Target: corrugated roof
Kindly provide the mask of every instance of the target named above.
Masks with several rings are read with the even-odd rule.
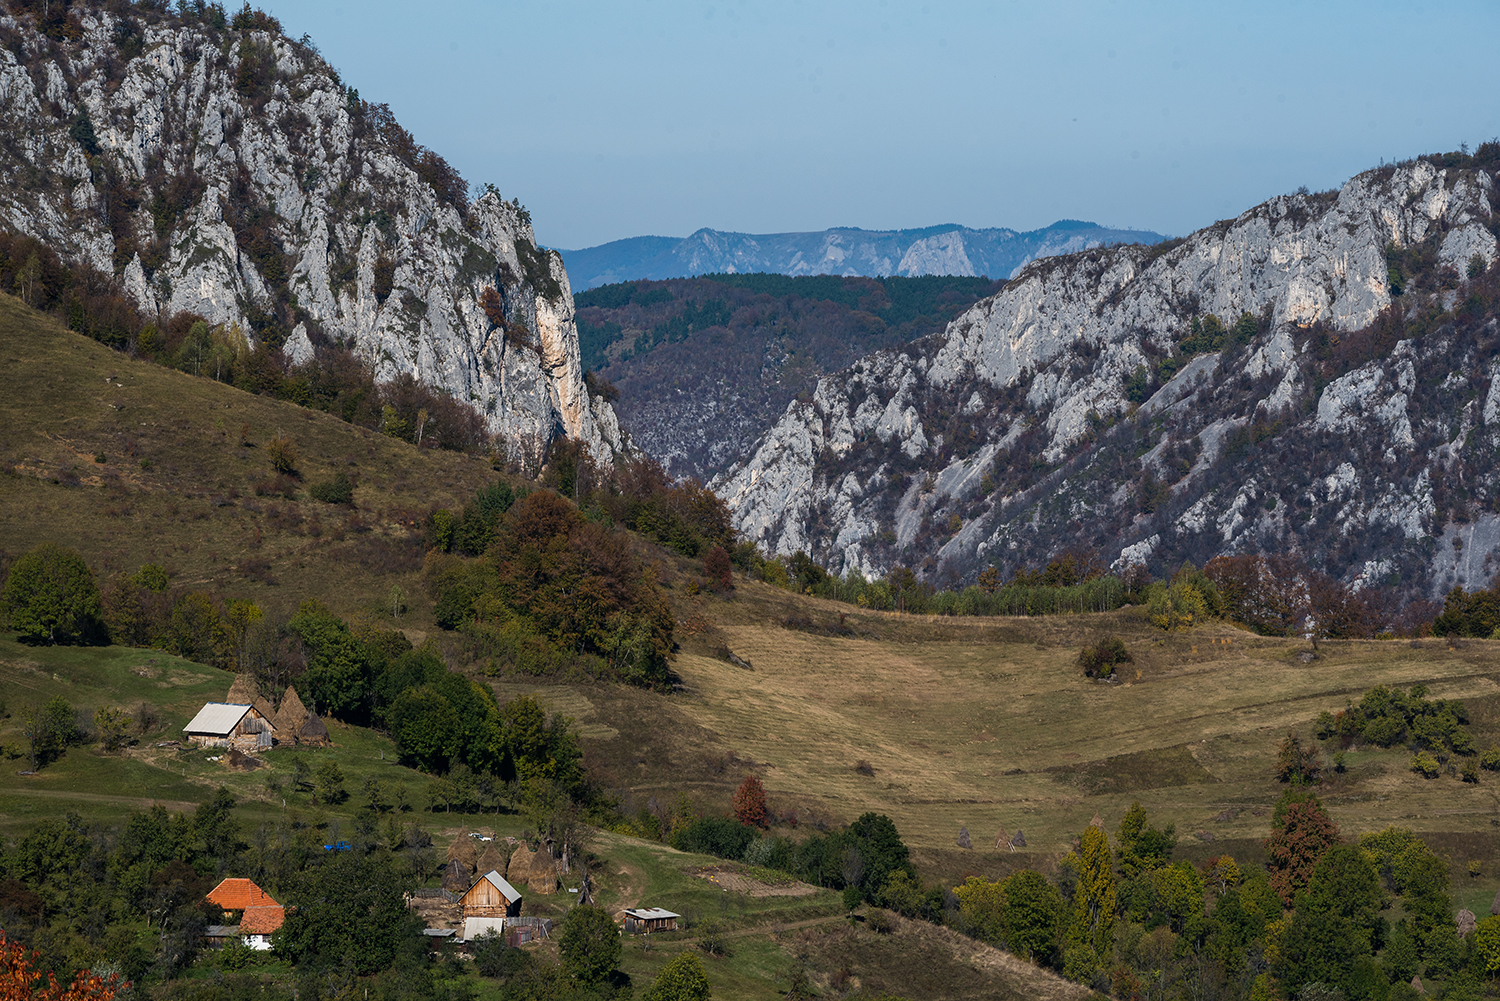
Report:
[[[472,941],[490,931],[500,934],[504,933],[506,918],[467,917],[464,921],[463,936],[464,941]]]
[[[207,896],[208,900],[226,911],[236,911],[260,907],[279,907],[276,901],[249,878],[225,878]]]
[[[497,871],[492,869],[482,877],[490,882],[509,902],[513,903],[521,899],[521,894],[503,877]]]
[[[241,919],[240,928],[242,934],[271,934],[283,925],[285,918],[284,908],[278,904],[268,906],[250,906],[245,908]]]
[[[660,908],[651,907],[647,908],[626,908],[624,913],[638,919],[655,920],[681,917],[681,915]]]
[[[225,736],[232,732],[235,727],[251,708],[249,704],[215,703],[207,703],[187,725],[184,729],[185,733]]]

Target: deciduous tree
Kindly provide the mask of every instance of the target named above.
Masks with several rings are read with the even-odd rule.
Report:
[[[734,814],[741,824],[764,829],[767,825],[767,808],[765,790],[760,780],[755,775],[747,775],[735,792],[732,802]]]
[[[51,543],[43,543],[17,559],[10,569],[0,600],[10,617],[11,626],[24,642],[53,644],[82,642],[99,632],[102,605],[98,586],[88,566],[76,552]]]

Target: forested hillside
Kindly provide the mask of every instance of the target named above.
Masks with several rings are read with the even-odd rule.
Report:
[[[810,392],[819,376],[873,350],[898,346],[937,330],[1002,284],[979,277],[878,278],[749,274],[609,285],[575,295],[583,364],[603,376],[620,392],[614,405],[634,442],[677,475],[710,479],[736,461],[794,397]]]

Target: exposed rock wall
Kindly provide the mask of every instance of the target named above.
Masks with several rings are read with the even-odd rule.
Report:
[[[810,551],[831,570],[882,574],[897,562],[917,566],[942,583],[958,582],[989,562],[1009,567],[1079,545],[1158,564],[1247,549],[1298,549],[1352,578],[1375,573],[1430,579],[1436,588],[1493,565],[1478,559],[1433,561],[1432,545],[1451,513],[1486,503],[1495,434],[1469,435],[1496,422],[1492,337],[1454,307],[1473,261],[1486,267],[1497,257],[1491,206],[1495,182],[1488,170],[1417,162],[1360,174],[1336,192],[1280,196],[1168,248],[1119,247],[1033,262],[998,294],[977,304],[938,337],[870,357],[821,381],[811,401],[793,402],[750,457],[717,481],[740,529],[775,552]],[[1365,362],[1340,372],[1341,337],[1365,338],[1394,300],[1386,247],[1423,249],[1429,284],[1396,301],[1399,323],[1420,332]],[[1198,356],[1141,395],[1141,377],[1180,352],[1194,319],[1214,315],[1230,325],[1247,312],[1255,322],[1247,342]],[[1141,503],[1147,476],[1170,487],[1159,502]],[[1452,504],[1450,482],[1468,470],[1463,504]]]
[[[360,103],[313,50],[276,34],[75,8],[82,39],[55,42],[37,34],[28,18],[0,17],[0,117],[9,139],[0,149],[7,175],[25,181],[0,187],[0,224],[45,240],[65,256],[115,275],[148,313],[189,311],[283,345],[290,358],[301,362],[328,340],[350,344],[384,381],[406,373],[481,408],[491,429],[535,455],[558,433],[581,439],[601,459],[626,447],[610,406],[585,392],[567,276],[556,253],[537,250],[528,214],[491,191],[469,204],[444,196],[419,173],[413,151],[370,122],[372,107]],[[506,323],[528,334],[508,339],[479,305],[486,286],[501,292]],[[90,158],[76,134],[80,110],[88,113],[99,152]],[[390,289],[380,288],[380,272],[393,267]]]

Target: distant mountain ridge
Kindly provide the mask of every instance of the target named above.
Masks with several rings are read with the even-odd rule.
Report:
[[[583,290],[624,281],[682,278],[717,273],[740,274],[762,272],[796,276],[821,274],[868,277],[942,275],[1010,278],[1033,259],[1075,252],[1117,243],[1154,244],[1166,238],[1156,232],[1104,227],[1091,222],[1063,219],[1045,228],[1022,233],[1006,228],[972,229],[955,224],[891,231],[873,231],[850,227],[816,231],[757,235],[702,229],[685,238],[647,236],[624,239],[581,250],[561,251],[574,289]]]

